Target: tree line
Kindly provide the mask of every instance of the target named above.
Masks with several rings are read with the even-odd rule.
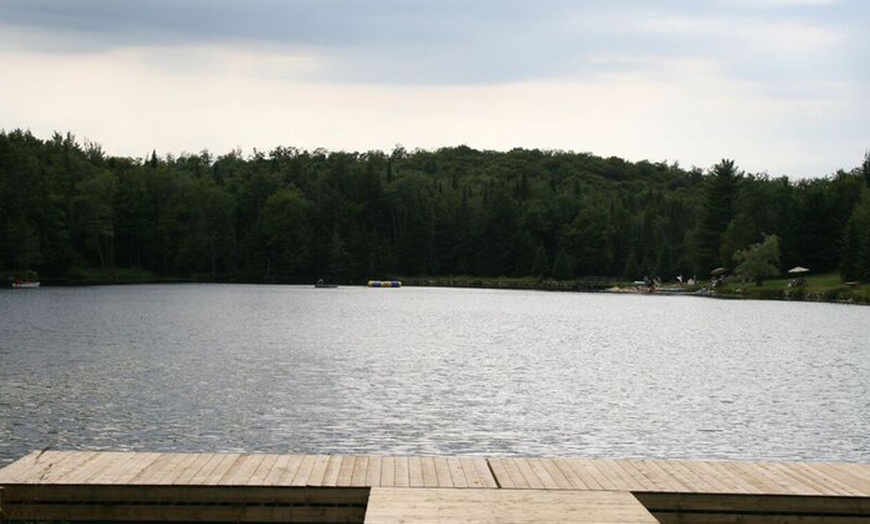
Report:
[[[506,152],[480,151],[465,146],[409,151],[397,145],[392,151],[340,152],[282,147],[245,156],[238,149],[216,157],[209,152],[158,156],[155,151],[141,159],[106,155],[100,145],[57,133],[45,141],[24,130],[0,131],[0,271],[38,271],[43,279],[63,279],[82,271],[144,270],[157,276],[228,281],[308,283],[320,278],[340,283],[363,282],[371,278],[462,275],[486,277],[527,277],[568,280],[594,276],[635,280],[649,274],[672,280],[677,274],[707,278],[714,267],[735,268],[735,254],[775,234],[783,269],[799,264],[818,272],[839,271],[845,280],[870,281],[870,153],[858,167],[817,178],[797,181],[744,172],[730,159],[704,170],[665,162],[632,162],[585,153],[516,149]]]

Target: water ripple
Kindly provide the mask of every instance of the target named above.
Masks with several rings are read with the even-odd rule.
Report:
[[[721,301],[684,297],[654,297],[482,290],[341,288],[327,293],[307,287],[179,285],[51,289],[26,294],[0,293],[0,363],[0,464],[40,448],[187,451],[699,458],[870,461],[870,330],[864,308],[819,304]]]

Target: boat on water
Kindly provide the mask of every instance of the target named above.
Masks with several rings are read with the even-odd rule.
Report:
[[[319,279],[315,284],[315,288],[327,289],[336,288],[339,286],[336,284],[329,284],[324,282],[323,279]]]
[[[372,280],[368,282],[367,286],[371,288],[398,288],[402,287],[401,281],[395,280],[382,281],[378,280]]]
[[[41,285],[39,281],[23,281],[17,280],[12,282],[12,288],[21,289],[33,288],[37,288]]]

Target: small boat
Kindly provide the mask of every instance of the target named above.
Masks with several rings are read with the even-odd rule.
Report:
[[[377,288],[398,288],[402,287],[401,281],[395,280],[388,280],[384,281],[376,280],[368,281],[368,287]]]
[[[339,286],[336,284],[328,284],[323,281],[323,279],[319,279],[315,284],[314,288],[328,289],[332,288],[336,288]]]
[[[12,287],[18,289],[37,288],[41,285],[39,281],[23,281],[17,280],[12,282]]]

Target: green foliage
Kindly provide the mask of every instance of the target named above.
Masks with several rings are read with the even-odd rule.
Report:
[[[870,189],[864,187],[861,193],[861,199],[854,209],[846,225],[842,246],[842,254],[840,264],[840,272],[844,280],[853,281],[870,282]]]
[[[861,172],[863,176],[866,187],[870,188],[870,150],[866,150],[864,158],[861,168]]]
[[[701,219],[697,233],[695,260],[694,268],[696,272],[703,274],[719,266],[730,267],[734,246],[731,242],[723,241],[730,224],[735,217],[735,211],[739,185],[743,178],[743,173],[738,171],[733,160],[724,159],[713,167],[706,181],[705,192],[705,198],[702,209]]]
[[[763,241],[752,245],[745,249],[734,252],[734,260],[738,263],[734,271],[739,277],[756,282],[760,287],[763,283],[764,279],[774,277],[779,275],[780,252],[779,239],[776,235],[765,235]]]
[[[239,149],[217,156],[207,152],[160,157],[154,150],[141,159],[111,157],[94,143],[79,144],[70,133],[41,140],[24,131],[0,132],[0,270],[37,270],[44,279],[83,278],[90,282],[122,278],[195,279],[238,281],[311,282],[320,277],[355,283],[389,275],[419,276],[467,275],[470,280],[555,278],[567,282],[599,282],[603,276],[637,279],[646,274],[672,281],[677,274],[702,276],[746,249],[766,231],[779,237],[784,265],[806,265],[819,272],[841,268],[854,276],[866,270],[866,204],[857,205],[869,164],[831,177],[797,183],[738,172],[732,160],[724,160],[707,172],[659,162],[631,162],[584,153],[515,149],[505,153],[475,150],[465,146],[410,152],[398,145],[392,152],[349,153],[279,147],[245,157]]]

